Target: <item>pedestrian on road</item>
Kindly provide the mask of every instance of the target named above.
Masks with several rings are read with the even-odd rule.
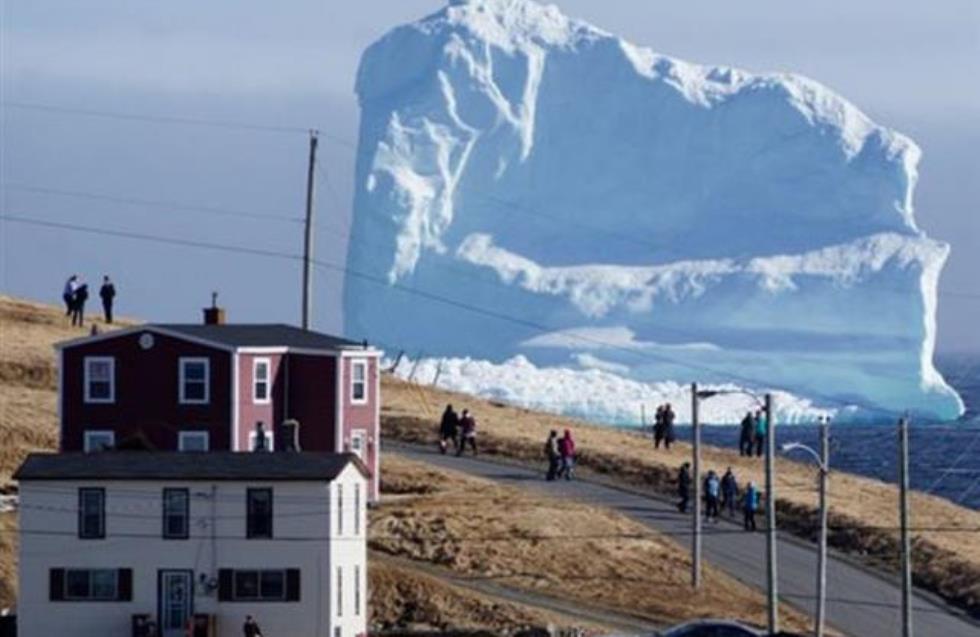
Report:
[[[571,479],[574,463],[576,446],[569,429],[565,429],[563,437],[558,442],[558,447],[560,455],[560,466],[558,476],[563,477],[567,480]]]
[[[105,322],[109,324],[113,323],[113,304],[116,293],[114,285],[110,280],[108,275],[104,276],[102,285],[99,292],[104,312]]]
[[[65,316],[71,316],[73,311],[75,294],[78,287],[78,275],[73,274],[66,281],[63,291],[63,298],[66,308],[66,312]]]
[[[734,475],[731,467],[728,467],[721,479],[721,492],[722,496],[721,509],[727,509],[729,516],[734,517],[737,503],[738,493],[737,479]]]
[[[548,467],[546,475],[546,480],[551,481],[555,480],[560,469],[561,456],[558,439],[558,434],[557,430],[551,430],[545,444],[544,450],[548,463]]]
[[[459,441],[458,437],[459,431],[459,416],[454,410],[451,404],[447,404],[441,420],[439,434],[439,445],[440,453],[444,455],[447,451],[448,443],[452,443],[454,451],[458,451],[459,445]]]
[[[760,410],[756,412],[755,419],[755,424],[754,439],[756,450],[756,457],[762,457],[768,430],[768,423],[764,414]]]
[[[719,478],[714,470],[709,470],[707,477],[705,478],[704,485],[706,508],[706,517],[710,520],[718,521],[719,513],[720,489],[720,482]]]
[[[690,491],[692,478],[690,472],[690,462],[684,462],[679,470],[677,482],[678,494],[680,499],[677,505],[678,510],[682,513],[686,513],[690,497]]]
[[[243,628],[243,633],[244,637],[262,637],[262,633],[260,628],[255,620],[251,615],[247,615]]]
[[[654,436],[655,449],[659,449],[660,445],[663,440],[664,434],[664,405],[658,405],[655,415]]]
[[[669,402],[664,406],[663,421],[663,437],[665,449],[669,450],[671,443],[675,442],[676,436],[674,426],[675,414]]]
[[[461,438],[457,452],[457,456],[461,456],[468,442],[471,447],[475,457],[477,455],[476,432],[476,420],[470,413],[468,409],[464,409],[460,420]]]
[[[74,293],[72,305],[71,318],[71,322],[72,326],[84,327],[84,306],[89,296],[87,284],[80,283]]]
[[[755,426],[755,420],[752,412],[748,411],[740,423],[739,450],[740,456],[752,456],[753,443]]]
[[[744,512],[744,527],[746,531],[756,531],[755,515],[759,507],[760,494],[754,482],[750,481],[746,490],[743,506]]]

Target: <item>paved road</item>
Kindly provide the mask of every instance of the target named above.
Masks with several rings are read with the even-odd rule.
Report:
[[[690,517],[682,515],[668,502],[585,480],[549,483],[541,480],[541,473],[519,466],[469,457],[441,456],[432,449],[388,443],[388,448],[411,458],[515,486],[534,489],[615,509],[659,531],[670,533],[682,544],[689,545]],[[828,584],[827,616],[829,624],[852,637],[893,637],[900,634],[900,590],[898,585],[832,556],[827,568]],[[703,544],[704,559],[746,583],[764,591],[766,580],[765,553],[765,537],[763,533],[733,533],[734,524],[723,522],[706,526]],[[815,604],[816,548],[781,540],[777,546],[780,599],[813,614]],[[916,595],[913,606],[915,635],[933,637],[980,637],[980,626],[958,612],[935,602],[926,596]]]

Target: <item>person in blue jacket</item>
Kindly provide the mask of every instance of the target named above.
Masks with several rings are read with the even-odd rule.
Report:
[[[744,527],[746,531],[756,531],[755,513],[758,511],[759,506],[760,494],[754,482],[749,481],[744,498]]]

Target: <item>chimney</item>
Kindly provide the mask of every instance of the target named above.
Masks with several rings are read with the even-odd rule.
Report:
[[[221,325],[225,324],[225,310],[217,306],[217,292],[212,292],[212,305],[208,308],[204,308],[204,325]]]

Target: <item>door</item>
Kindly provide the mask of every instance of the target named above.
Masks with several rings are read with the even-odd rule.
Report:
[[[159,576],[159,625],[161,637],[185,637],[188,624],[191,618],[193,594],[192,587],[192,571],[180,570],[161,570]]]

